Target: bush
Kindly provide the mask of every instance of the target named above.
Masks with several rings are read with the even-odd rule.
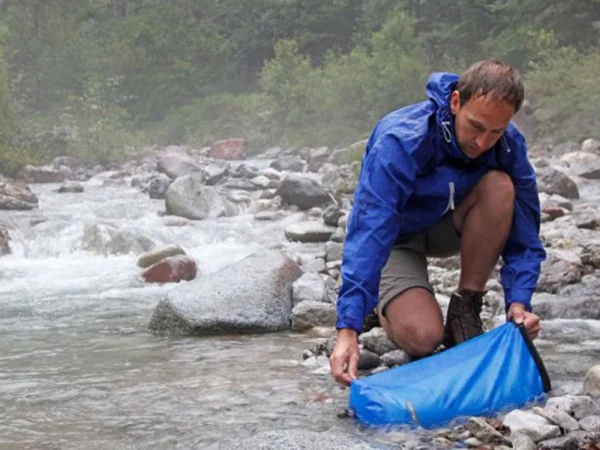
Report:
[[[179,145],[186,144],[196,147],[210,146],[217,140],[235,137],[240,137],[245,139],[247,143],[247,150],[250,154],[262,151],[271,138],[269,128],[271,113],[268,108],[267,100],[264,95],[256,94],[239,95],[227,94],[220,94],[196,100],[189,104],[174,111],[168,117],[160,127],[156,137],[158,145]]]
[[[20,169],[26,165],[31,164],[35,165],[39,164],[39,160],[30,150],[18,149],[13,148],[1,143],[0,144],[0,174],[8,177],[12,177],[16,176]]]
[[[275,47],[275,57],[265,65],[260,77],[260,88],[274,106],[278,128],[281,132],[277,137],[286,145],[323,145],[342,147],[365,137],[378,119],[389,111],[424,98],[424,89],[429,70],[423,47],[414,34],[414,21],[402,11],[398,10],[389,16],[381,31],[374,34],[366,47],[358,47],[345,56],[329,53],[322,68],[313,67],[308,56],[300,54],[296,42],[288,40],[278,42]]]
[[[600,92],[597,81],[600,70],[600,52],[597,50],[593,52],[583,53],[568,47],[558,47],[552,37],[547,36],[541,42],[541,47],[532,68],[528,73],[525,80],[528,96],[534,109],[545,109],[552,110],[551,118],[537,124],[534,131],[535,137],[551,137],[561,140],[573,140],[580,141],[589,137],[600,139],[600,133],[595,122],[600,113]]]

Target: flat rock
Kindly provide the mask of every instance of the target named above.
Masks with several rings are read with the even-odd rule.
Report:
[[[559,427],[551,424],[548,420],[529,411],[515,410],[507,414],[504,419],[503,424],[511,429],[511,432],[518,432],[526,434],[535,442],[560,436],[561,432]]]
[[[566,413],[574,417],[578,420],[591,415],[596,415],[600,414],[600,407],[590,396],[565,395],[567,396],[553,397],[548,399],[545,409],[552,407],[557,408]]]
[[[534,407],[533,412],[547,419],[554,424],[559,426],[564,430],[570,431],[574,431],[580,429],[579,424],[576,419],[575,419],[568,414],[556,408],[551,407],[543,409],[544,408]]]
[[[288,240],[297,242],[310,243],[327,242],[335,230],[335,228],[327,226],[319,222],[313,221],[303,222],[289,225],[285,230],[285,235]]]

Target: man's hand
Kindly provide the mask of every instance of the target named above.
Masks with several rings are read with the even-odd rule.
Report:
[[[523,324],[529,336],[532,340],[536,338],[541,330],[540,317],[534,314],[527,311],[526,310],[524,305],[520,303],[512,303],[508,312],[507,316],[507,320],[514,318],[515,323],[519,324]]]
[[[359,348],[357,338],[357,331],[350,329],[340,329],[338,333],[335,347],[330,358],[330,365],[333,377],[340,383],[347,386],[350,384],[351,380],[356,378],[359,359]],[[347,363],[347,373],[344,371]]]

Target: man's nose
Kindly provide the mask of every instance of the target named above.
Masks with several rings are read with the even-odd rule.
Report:
[[[476,138],[475,142],[479,148],[480,150],[484,151],[494,143],[492,142],[491,141],[491,135],[489,132],[485,132],[485,133],[478,134],[480,135]]]

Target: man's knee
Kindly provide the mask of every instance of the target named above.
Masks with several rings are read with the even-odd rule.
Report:
[[[427,289],[423,287],[414,287],[404,291],[389,302],[385,308],[385,315],[380,311],[380,321],[389,338],[398,346],[413,356],[424,356],[433,352],[443,340],[444,329],[442,312],[433,294]]]
[[[497,202],[499,206],[503,204],[512,208],[515,196],[515,189],[511,177],[505,172],[497,170],[489,170],[482,178],[478,184],[479,192],[481,200],[488,201],[492,200]]]
[[[397,345],[405,350],[410,356],[425,356],[429,355],[435,351],[443,341],[444,333],[443,325],[438,326],[432,325],[426,326],[415,324],[401,330],[397,333],[392,332],[391,338]]]

